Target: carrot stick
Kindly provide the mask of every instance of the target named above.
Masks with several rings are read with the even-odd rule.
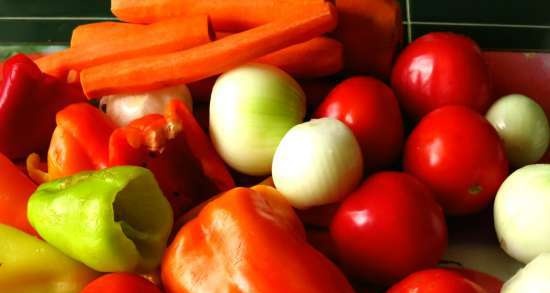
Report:
[[[311,6],[324,2],[326,0],[176,0],[111,0],[111,10],[113,14],[123,21],[133,23],[152,23],[160,20],[178,16],[183,16],[199,14],[208,14],[211,18],[214,28],[219,31],[237,32],[255,27],[275,20],[297,11],[301,11],[305,12]]]
[[[70,44],[71,47],[75,47],[102,42],[106,40],[110,41],[130,32],[129,31],[133,29],[137,32],[147,27],[142,25],[118,22],[104,21],[106,22],[99,22],[80,25],[75,28],[72,33]]]
[[[339,42],[329,38],[323,37],[318,37],[302,43],[291,46],[257,59],[256,62],[273,65],[278,67],[285,71],[294,77],[301,78],[313,78],[331,75],[337,73],[343,69],[343,61],[342,46]]]
[[[173,85],[192,82],[216,75],[275,51],[320,35],[333,29],[337,23],[337,14],[334,6],[328,2],[310,7],[305,13],[289,15],[273,22],[203,45],[179,52],[131,59],[93,67],[83,70],[80,75],[83,88],[88,97],[97,97],[111,94],[146,91]]]
[[[373,74],[382,78],[387,78],[391,70],[393,59],[398,47],[402,41],[402,28],[400,8],[399,3],[395,0],[335,0],[339,15],[339,24],[334,37],[344,45],[344,52],[345,68],[353,72],[367,74]]]
[[[132,58],[172,52],[192,47],[209,42],[215,36],[210,29],[208,17],[204,15],[187,18],[179,18],[167,20],[150,25],[137,33],[135,28],[129,29],[127,33],[121,33],[107,42],[103,41],[69,49],[40,58],[36,62],[42,71],[64,79],[70,70],[81,70],[88,67],[115,61]]]

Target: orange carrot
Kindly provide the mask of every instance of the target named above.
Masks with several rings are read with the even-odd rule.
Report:
[[[138,58],[92,67],[82,71],[80,76],[83,89],[88,97],[97,97],[110,94],[145,91],[152,90],[172,85],[187,83],[203,79],[220,73],[296,43],[302,42],[332,30],[337,25],[337,16],[335,7],[329,3],[324,3],[320,5],[314,5],[299,14],[292,14],[270,23],[203,45],[179,52]]]
[[[99,42],[72,48],[37,59],[36,62],[42,71],[64,79],[70,70],[81,70],[88,67],[115,61],[143,56],[148,56],[178,51],[209,42],[214,35],[210,28],[208,17],[204,15],[185,18],[176,18],[149,25],[137,34],[135,28],[129,29],[128,33],[121,33],[107,42]]]
[[[260,58],[256,60],[257,62],[277,66],[291,75],[298,78],[313,78],[331,75],[337,73],[342,70],[343,65],[342,46],[339,42],[329,38],[323,37],[318,37],[305,42],[288,47]]]
[[[207,14],[211,17],[214,28],[220,31],[237,32],[255,27],[272,21],[298,11],[306,12],[309,7],[325,1],[326,0],[176,0],[111,0],[111,10],[113,14],[123,21],[133,23],[152,23],[160,20],[178,16],[185,16],[199,14]]]
[[[382,78],[387,78],[391,70],[393,59],[398,47],[402,40],[402,28],[400,6],[397,0],[335,0],[339,15],[339,24],[334,37],[344,45],[344,52],[345,68],[353,72],[367,74],[373,74]]]
[[[112,40],[128,33],[133,29],[137,32],[147,27],[143,25],[109,21],[104,22],[90,23],[77,26],[72,32],[70,44],[71,47],[75,47],[92,44],[106,40]]]

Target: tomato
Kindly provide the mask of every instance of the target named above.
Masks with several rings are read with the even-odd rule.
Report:
[[[380,172],[370,177],[342,203],[331,224],[331,232],[339,259],[343,266],[344,270],[355,276],[377,284],[389,284],[417,270],[435,266],[443,255],[447,242],[447,229],[442,209],[435,200],[433,195],[427,187],[418,180],[410,175],[399,172]]]
[[[452,33],[443,33],[439,32],[425,35],[411,43],[399,56],[394,67],[391,78],[392,86],[395,91],[400,102],[404,109],[414,120],[418,120],[431,111],[445,105],[463,105],[471,108],[481,113],[485,113],[491,103],[490,80],[489,72],[480,49],[474,41],[464,36]]]
[[[484,117],[474,111],[462,106],[446,106],[432,112],[423,118],[413,131],[405,144],[404,161],[404,167],[405,171],[415,176],[428,185],[435,192],[437,199],[448,214],[465,214],[477,212],[489,205],[494,198],[498,189],[508,174],[508,163],[503,144],[496,131]]]
[[[491,275],[481,272],[465,268],[453,268],[451,270],[457,273],[480,286],[488,293],[499,293],[504,283],[499,279]]]
[[[466,278],[455,272],[443,269],[429,269],[412,274],[390,288],[386,293],[488,293],[488,292],[476,284]]]
[[[330,117],[339,119],[347,125],[353,132],[360,144],[364,160],[365,170],[372,171],[387,167],[397,160],[403,145],[404,138],[403,121],[397,100],[392,90],[382,82],[370,77],[354,77],[346,80],[335,87],[315,112],[314,117]]]
[[[148,280],[138,275],[127,273],[110,273],[100,277],[88,284],[80,293],[156,293],[161,293],[161,290]]]

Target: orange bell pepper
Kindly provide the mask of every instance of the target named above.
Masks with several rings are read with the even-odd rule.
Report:
[[[165,290],[172,293],[195,292],[284,292],[289,293],[354,292],[348,281],[335,265],[307,243],[304,229],[289,203],[272,187],[259,185],[250,189],[246,188],[234,188],[207,204],[197,217],[186,224],[177,234],[165,254],[161,267],[161,275]]]
[[[17,168],[7,157],[0,153],[0,223],[12,226],[33,235],[38,235],[29,222],[27,216],[27,203],[30,196],[36,189],[36,185]]]

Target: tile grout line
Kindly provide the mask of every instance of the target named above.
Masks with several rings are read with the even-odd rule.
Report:
[[[412,23],[411,18],[410,1],[412,0],[406,0],[406,15],[408,24],[407,25],[407,29],[408,43],[411,43],[412,41]]]

